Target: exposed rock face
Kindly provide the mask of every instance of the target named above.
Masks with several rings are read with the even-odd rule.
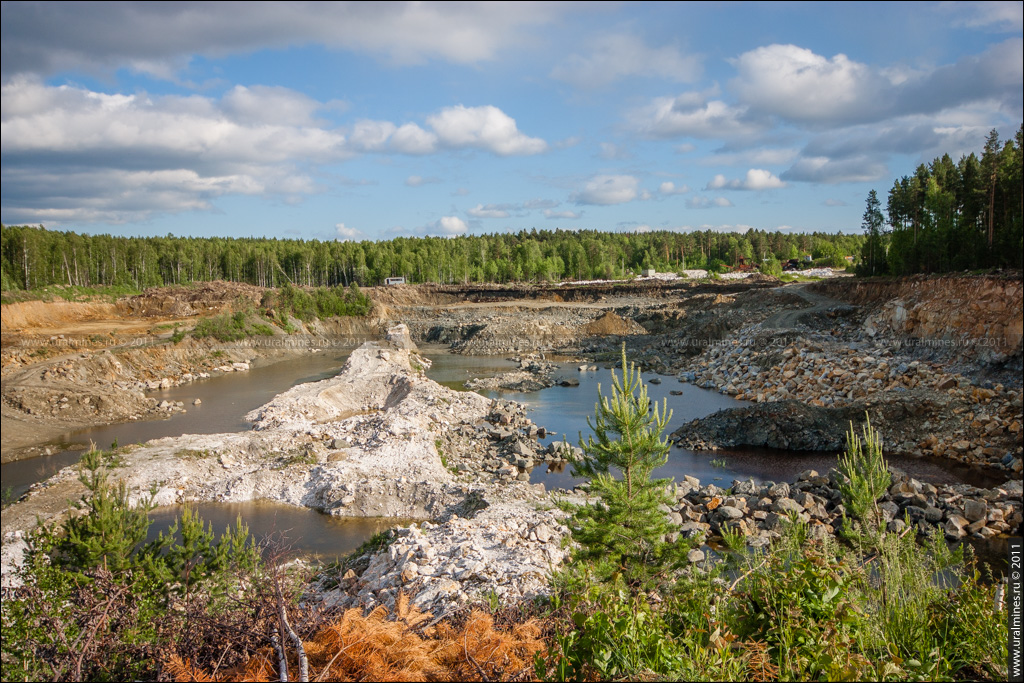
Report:
[[[173,286],[149,288],[140,295],[124,298],[118,301],[117,307],[125,314],[137,317],[165,316],[189,316],[206,312],[226,310],[238,306],[238,300],[245,300],[253,306],[259,305],[264,289],[259,287],[242,283],[222,282],[208,282],[185,286]]]
[[[1014,358],[1019,365],[1022,354],[1022,333],[1024,329],[1024,300],[1020,275],[1014,278],[984,276],[962,277],[912,277],[890,282],[833,282],[816,284],[813,288],[830,295],[866,305],[885,302],[864,321],[864,329],[871,335],[889,335],[917,342],[940,356],[957,356],[986,363],[1004,363]]]
[[[716,415],[677,431],[677,437],[694,448],[747,444],[813,450],[838,448],[851,420],[859,424],[867,413],[888,438],[887,449],[893,452],[941,456],[973,464],[985,464],[1021,472],[1021,391],[1002,384],[979,386],[962,376],[950,373],[942,364],[900,357],[891,342],[864,340],[847,342],[824,335],[803,334],[801,338],[752,325],[738,332],[729,343],[713,347],[691,363],[692,370],[680,374],[681,379],[765,406]],[[785,404],[785,408],[767,407],[775,403]]]
[[[358,414],[396,407],[413,391],[418,378],[411,365],[409,351],[383,344],[369,343],[353,351],[340,373],[335,377],[318,382],[299,385],[277,396],[269,403],[249,413],[246,417],[258,431],[285,427],[298,428],[315,424],[341,421]]]
[[[736,408],[720,411],[706,418],[694,421],[681,427],[671,435],[674,440],[688,447],[726,447],[745,445],[797,450],[830,450],[841,449],[845,432],[851,419],[859,423],[864,419],[863,410],[817,408],[792,400],[787,400],[754,407]]]

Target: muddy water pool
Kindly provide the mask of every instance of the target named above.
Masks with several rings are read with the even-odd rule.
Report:
[[[331,562],[348,555],[374,534],[399,525],[408,525],[412,520],[389,518],[355,518],[333,517],[313,510],[263,501],[243,503],[195,503],[191,504],[203,521],[212,528],[218,539],[228,527],[234,528],[239,517],[248,527],[255,540],[288,548],[289,554]],[[154,541],[161,532],[166,532],[180,515],[180,506],[168,506],[155,509],[150,514],[152,522],[146,541]]]
[[[19,497],[33,483],[45,480],[61,469],[78,461],[82,453],[82,446],[93,442],[98,448],[107,449],[115,442],[122,446],[180,434],[206,434],[243,431],[251,426],[243,419],[246,413],[266,403],[278,394],[297,384],[325,379],[337,374],[348,356],[320,352],[254,367],[251,371],[220,374],[204,380],[147,394],[159,401],[183,401],[187,412],[174,414],[166,419],[122,423],[69,431],[58,440],[63,444],[76,444],[75,448],[52,447],[53,454],[2,464],[0,471],[4,489],[11,489],[14,498]],[[201,400],[201,405],[192,405],[196,398]]]

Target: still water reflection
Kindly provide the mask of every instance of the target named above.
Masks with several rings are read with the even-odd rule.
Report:
[[[412,520],[396,518],[354,518],[334,517],[309,509],[262,501],[243,503],[197,503],[191,504],[205,524],[211,524],[217,538],[229,527],[234,528],[239,517],[248,525],[250,533],[256,541],[282,542],[282,546],[290,549],[290,554],[330,562],[346,556],[375,534],[393,527],[408,525]],[[149,516],[153,520],[146,541],[154,541],[160,532],[166,532],[180,515],[180,506],[168,506],[155,509]]]

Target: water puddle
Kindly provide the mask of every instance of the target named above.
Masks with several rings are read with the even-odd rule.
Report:
[[[397,526],[406,526],[415,520],[395,518],[355,518],[333,517],[314,510],[263,501],[242,503],[190,503],[206,525],[212,524],[215,536],[219,537],[229,527],[234,528],[239,517],[248,525],[251,536],[258,541],[268,540],[288,550],[287,555],[328,562],[333,562],[346,556],[375,534]],[[152,522],[146,541],[155,541],[160,532],[166,532],[180,514],[181,506],[168,506],[155,509],[150,514]]]
[[[450,353],[445,346],[435,345],[422,345],[420,349],[423,356],[432,361],[432,366],[425,372],[429,378],[453,390],[466,391],[465,382],[471,379],[491,377],[518,369],[519,365],[503,356],[469,356]]]

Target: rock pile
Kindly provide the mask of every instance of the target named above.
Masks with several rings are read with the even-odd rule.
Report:
[[[999,384],[991,387],[976,386],[962,376],[947,373],[938,364],[897,359],[890,347],[880,344],[850,345],[810,339],[793,340],[761,331],[759,326],[753,326],[692,362],[690,371],[681,374],[682,379],[755,403],[799,401],[816,408],[842,408],[843,425],[851,409],[863,416],[865,411],[882,413],[882,419],[890,418],[896,404],[895,416],[908,418],[893,432],[901,440],[890,445],[899,452],[946,457],[973,464],[984,463],[1021,473],[1022,393]],[[762,444],[782,447],[831,449],[836,446],[828,439],[818,445]],[[846,431],[841,425],[835,437]]]
[[[760,334],[759,325],[744,330],[724,344],[718,345],[691,364],[690,375],[696,385],[718,389],[739,399],[760,402],[795,399],[819,406],[861,398],[882,391],[903,391],[919,387],[927,387],[942,391],[958,388],[968,388],[968,380],[943,372],[938,365],[919,361],[904,362],[893,359],[891,347],[880,345],[870,348],[858,348],[803,339],[787,342],[786,338]],[[993,398],[1004,389],[1000,386],[997,391],[986,390],[985,398]],[[1005,397],[1013,400],[1016,394]]]
[[[524,407],[514,401],[494,400],[483,420],[466,420],[451,429],[440,432],[436,444],[448,467],[458,475],[459,479],[476,483],[491,483],[517,481],[528,482],[533,468],[542,464],[563,464],[567,461],[565,452],[551,446],[545,448],[537,441],[547,436],[546,429],[533,423],[526,415]]]
[[[550,375],[558,368],[557,364],[546,361],[542,354],[531,354],[521,359],[517,358],[510,359],[519,363],[519,369],[489,378],[477,378],[466,382],[466,387],[473,390],[482,390],[505,391],[524,393],[536,391],[550,387],[555,383]]]
[[[810,538],[821,538],[834,533],[843,523],[844,509],[839,484],[846,479],[836,470],[829,471],[827,477],[810,469],[800,474],[794,483],[755,482],[735,480],[728,490],[713,485],[701,486],[698,479],[687,476],[675,488],[676,505],[665,510],[670,520],[679,525],[679,534],[703,540],[726,531],[743,534],[749,547],[762,547],[779,537],[783,524],[793,517],[807,524]],[[1007,481],[1003,486],[990,489],[979,489],[965,484],[934,486],[893,471],[894,482],[878,504],[890,531],[905,531],[908,522],[923,534],[938,528],[950,541],[969,537],[987,539],[1000,534],[1016,533],[1022,521],[1022,485],[1020,480]]]
[[[561,547],[561,540],[568,530],[560,524],[560,513],[503,504],[489,506],[470,520],[456,515],[441,523],[425,522],[394,530],[390,545],[384,551],[356,560],[356,568],[366,565],[363,571],[349,570],[342,576],[339,589],[321,594],[328,604],[370,607],[382,604],[392,609],[400,591],[410,595],[413,603],[426,610],[439,614],[470,600],[478,600],[489,594],[497,595],[504,602],[546,594],[551,570],[561,564],[568,552]]]

